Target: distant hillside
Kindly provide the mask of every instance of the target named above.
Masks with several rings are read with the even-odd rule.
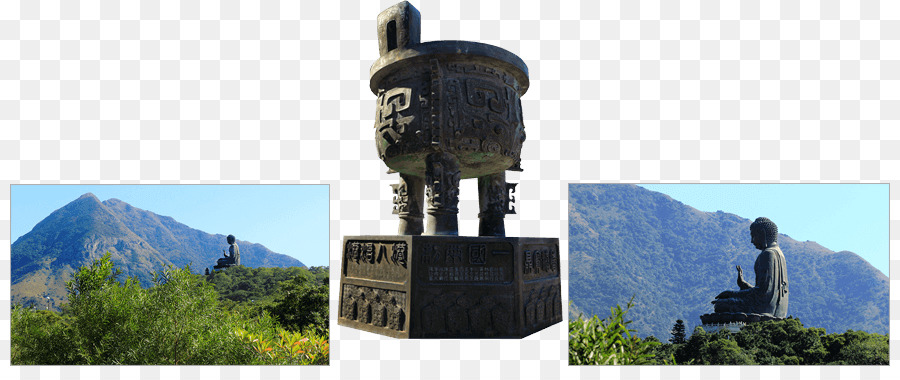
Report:
[[[689,334],[699,322],[699,315],[714,311],[710,302],[722,290],[737,290],[735,265],[742,265],[747,282],[754,283],[753,264],[759,252],[750,243],[749,227],[751,220],[720,211],[715,213],[702,212],[662,194],[633,185],[608,185],[570,184],[569,190],[569,296],[575,305],[570,311],[608,315],[610,306],[623,305],[634,295],[636,305],[628,314],[640,336],[653,335],[665,342],[676,319],[684,319]],[[849,329],[888,334],[888,277],[856,254],[846,251],[834,252],[814,242],[799,242],[781,233],[778,240],[787,260],[790,296],[788,313],[802,320],[807,327],[824,327],[829,332],[842,332]]]
[[[207,267],[212,267],[227,246],[225,235],[208,233],[191,228],[168,217],[134,207],[118,199],[112,199],[102,202],[89,192],[52,213],[12,244],[12,283],[11,288],[12,302],[30,303],[49,295],[56,307],[65,296],[64,284],[80,266],[88,264],[108,251],[117,267],[121,269],[124,275],[138,277],[144,285],[149,285],[153,272],[168,264],[182,267],[190,263],[196,273]],[[273,252],[262,245],[238,240],[242,264],[251,267],[276,267],[305,266],[301,262],[289,256]]]

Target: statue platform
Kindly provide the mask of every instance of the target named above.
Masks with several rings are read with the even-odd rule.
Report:
[[[349,236],[344,238],[341,268],[339,315],[337,324],[397,338],[522,338],[562,321],[562,309],[559,259],[559,243],[557,238],[441,236],[433,235],[398,235],[394,236]]]
[[[709,325],[736,324],[734,323],[744,324],[763,321],[774,320],[780,320],[785,319],[776,317],[770,314],[745,313],[731,312],[720,312],[701,315],[700,318],[704,326]]]
[[[714,333],[723,330],[727,330],[728,332],[735,333],[739,332],[741,328],[742,328],[748,324],[741,322],[730,322],[726,323],[703,324],[702,326],[707,333]]]

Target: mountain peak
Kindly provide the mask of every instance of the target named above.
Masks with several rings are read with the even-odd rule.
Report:
[[[39,225],[48,220],[56,220],[60,218],[74,218],[80,216],[90,216],[104,218],[109,214],[108,210],[104,204],[92,193],[88,192],[57,210],[38,224]]]
[[[144,284],[150,284],[154,272],[170,264],[181,268],[189,263],[202,266],[215,264],[226,244],[223,235],[214,235],[186,226],[172,218],[134,207],[114,197],[102,202],[93,193],[86,193],[47,216],[28,233],[19,238],[11,247],[12,269],[12,298],[14,302],[27,302],[42,299],[44,293],[58,299],[65,298],[65,283],[80,266],[88,264],[108,251],[116,265],[127,276],[135,276]],[[301,262],[289,256],[273,252],[262,245],[248,243],[241,246],[242,263],[249,267],[275,267],[304,266]]]
[[[99,200],[93,193],[89,192],[82,195],[78,198],[75,200],[92,199],[93,199],[99,202]]]
[[[105,201],[101,202],[105,205],[110,206],[130,206],[130,205],[123,201],[119,199],[115,198],[110,198]]]

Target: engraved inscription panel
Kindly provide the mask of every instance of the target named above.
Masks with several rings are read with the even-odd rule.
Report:
[[[523,255],[524,255],[522,272],[524,276],[525,281],[536,279],[559,276],[559,255],[558,246],[554,245],[538,244],[528,244],[523,247]]]
[[[417,272],[420,281],[431,283],[509,283],[513,280],[513,265],[514,261],[512,244],[505,242],[473,243],[439,243],[427,242],[416,248],[416,259],[420,266]]]
[[[353,278],[361,278],[379,281],[386,281],[398,283],[402,283],[407,280],[408,274],[409,246],[405,241],[375,241],[351,240],[346,242],[344,249],[343,268],[345,276]]]

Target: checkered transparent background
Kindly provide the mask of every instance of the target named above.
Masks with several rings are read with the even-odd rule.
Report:
[[[0,362],[4,378],[43,379],[248,379],[613,378],[629,379],[738,378],[745,380],[777,378],[885,379],[898,377],[898,322],[892,322],[892,367],[568,367],[564,322],[523,340],[395,340],[332,325],[332,358],[330,367],[9,367],[10,208],[8,183],[326,183],[331,185],[331,266],[339,267],[340,240],[343,235],[396,233],[389,185],[397,180],[375,156],[372,127],[374,97],[368,89],[368,68],[377,57],[375,17],[395,1],[179,1],[0,1],[0,219]],[[519,55],[530,66],[531,86],[523,101],[528,137],[522,152],[524,173],[510,173],[510,181],[519,183],[518,214],[506,218],[510,236],[561,237],[563,268],[567,268],[567,182],[900,182],[900,3],[894,1],[636,1],[453,1],[413,1],[422,14],[422,40],[463,39],[498,45]],[[463,182],[459,228],[464,235],[477,234],[475,184]],[[892,186],[891,272],[900,271],[900,186]],[[891,321],[900,319],[900,280],[891,279]],[[332,284],[332,319],[337,317],[337,275]],[[567,298],[567,271],[563,271],[563,299]]]

